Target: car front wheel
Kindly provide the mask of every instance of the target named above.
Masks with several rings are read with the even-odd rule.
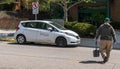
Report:
[[[56,45],[59,46],[63,47],[67,46],[67,42],[65,38],[61,37],[58,37],[56,40]]]
[[[17,43],[22,44],[24,44],[26,41],[26,39],[24,35],[18,35],[17,38]]]

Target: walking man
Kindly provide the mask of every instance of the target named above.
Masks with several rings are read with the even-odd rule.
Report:
[[[95,36],[96,40],[97,43],[98,37],[100,37],[100,46],[99,50],[103,59],[103,63],[105,63],[109,60],[110,54],[110,52],[112,48],[112,44],[116,42],[116,36],[115,32],[113,28],[109,23],[110,23],[110,18],[105,18],[104,23],[105,24],[103,24],[97,29],[96,34],[96,38]],[[112,43],[112,41],[113,41],[113,42]]]

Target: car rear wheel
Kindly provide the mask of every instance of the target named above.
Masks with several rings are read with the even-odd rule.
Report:
[[[61,37],[58,37],[56,40],[56,45],[59,46],[63,47],[67,46],[67,42],[65,38]]]
[[[26,39],[24,35],[18,35],[17,38],[17,43],[22,44],[24,44],[26,41]]]

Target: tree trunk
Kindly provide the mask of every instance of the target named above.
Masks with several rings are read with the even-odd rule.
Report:
[[[64,10],[64,21],[67,22],[68,22],[68,13],[67,4],[65,0],[64,4],[64,8],[63,6]]]
[[[19,1],[16,1],[15,10],[16,11],[20,11],[21,9],[21,0],[17,0]]]
[[[68,15],[67,10],[68,9],[64,8],[64,21],[67,22],[68,22]]]

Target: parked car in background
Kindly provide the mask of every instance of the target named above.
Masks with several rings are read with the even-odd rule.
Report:
[[[80,38],[78,34],[70,30],[68,30],[61,25],[57,23],[51,21],[41,20],[29,20],[25,21],[21,21],[16,29],[16,31],[14,35],[15,40],[16,38],[17,43],[22,44],[26,43],[27,42],[43,42],[57,45],[58,46],[65,46],[72,45],[76,45],[80,44]]]

